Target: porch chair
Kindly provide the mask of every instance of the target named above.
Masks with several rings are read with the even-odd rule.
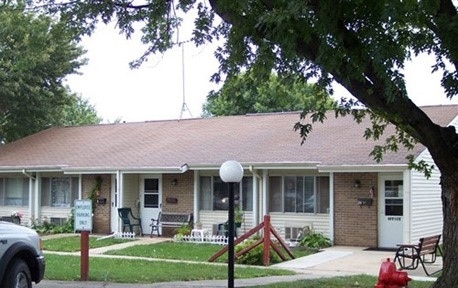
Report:
[[[122,221],[122,232],[125,232],[125,228],[129,228],[129,232],[134,232],[133,229],[135,226],[139,226],[140,235],[143,236],[142,226],[141,223],[141,219],[134,216],[132,212],[131,208],[118,208],[118,214]]]
[[[221,223],[217,224],[217,235],[219,236],[223,236],[228,237],[229,235],[229,224],[227,220],[225,223]],[[234,223],[234,229],[235,237],[238,238],[237,232],[237,228],[238,228],[236,223]]]

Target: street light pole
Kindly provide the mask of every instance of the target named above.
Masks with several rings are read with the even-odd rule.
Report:
[[[236,161],[230,160],[225,162],[221,165],[219,174],[222,181],[229,184],[229,194],[228,201],[229,199],[228,214],[228,255],[228,288],[233,288],[234,286],[234,245],[235,232],[234,209],[234,203],[235,199],[234,194],[234,185],[242,180],[243,176],[243,169],[241,165]]]

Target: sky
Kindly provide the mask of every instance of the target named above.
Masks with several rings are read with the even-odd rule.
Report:
[[[72,75],[68,77],[66,83],[72,91],[89,100],[105,123],[110,123],[116,120],[132,122],[200,117],[203,104],[209,91],[219,89],[218,85],[210,82],[211,75],[217,71],[219,65],[213,54],[217,44],[209,44],[196,48],[192,42],[176,46],[162,55],[154,55],[138,69],[130,69],[128,64],[141,56],[145,48],[140,44],[140,39],[134,37],[128,40],[115,29],[113,25],[101,25],[91,37],[85,38],[81,44],[87,51],[85,56],[89,63],[80,69],[81,75]],[[418,105],[458,104],[458,96],[453,100],[447,99],[440,85],[440,74],[431,75],[430,68],[433,63],[433,58],[423,54],[412,62],[407,63],[405,70],[407,90],[412,100]],[[339,98],[350,95],[343,87],[335,86],[335,97]],[[189,40],[183,37],[180,41]]]

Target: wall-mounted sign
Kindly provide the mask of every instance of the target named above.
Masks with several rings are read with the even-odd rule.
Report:
[[[92,201],[89,199],[85,199],[83,200],[75,200],[74,205],[75,216],[74,219],[74,227],[75,231],[91,231],[92,229]]]

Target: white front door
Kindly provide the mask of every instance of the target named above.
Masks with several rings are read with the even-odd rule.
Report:
[[[404,188],[402,174],[398,175],[381,175],[379,183],[379,210],[378,245],[379,247],[390,248],[395,248],[397,244],[401,244],[403,239],[404,203]]]
[[[112,176],[111,179],[111,222],[110,220],[111,227],[111,232],[117,232],[118,230],[119,218],[117,208],[118,210],[118,195],[117,182],[117,178],[114,176]]]
[[[160,187],[161,187],[161,182],[159,177],[146,177],[142,179],[140,185],[141,192],[140,199],[140,209],[142,224],[143,233],[147,234],[151,232],[151,228],[150,226],[151,222],[151,218],[157,219],[159,213],[161,209],[161,201],[162,195]]]

